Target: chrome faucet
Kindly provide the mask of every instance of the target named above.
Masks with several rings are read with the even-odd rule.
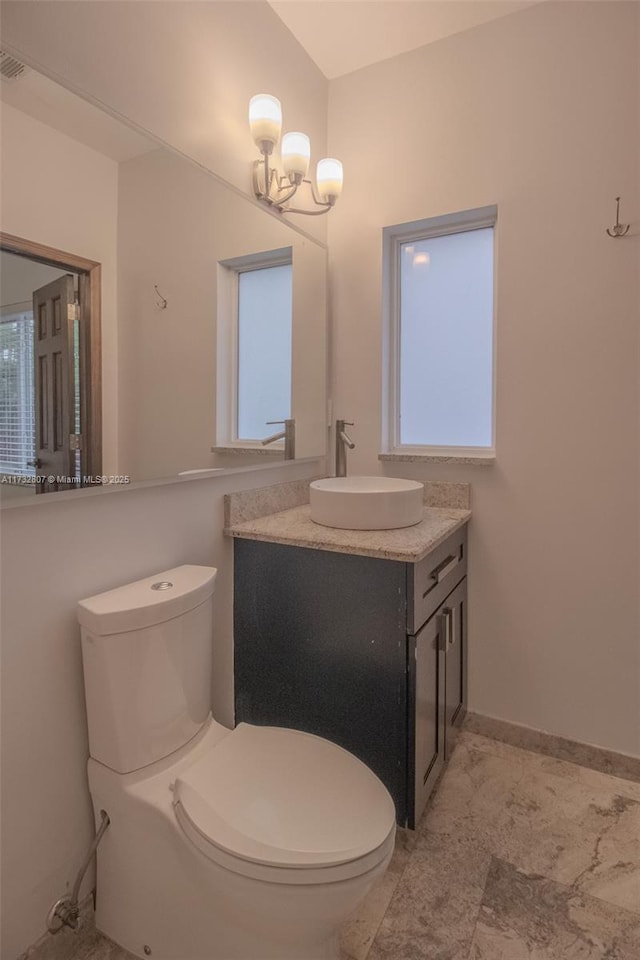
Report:
[[[284,424],[284,430],[270,436],[261,441],[263,446],[270,444],[284,438],[285,442],[284,449],[284,460],[290,460],[295,459],[295,419],[287,419],[276,421],[266,421],[267,425]]]
[[[355,444],[345,431],[345,426],[353,426],[355,423],[340,419],[336,420],[335,433],[336,440],[335,453],[335,468],[337,477],[343,477],[347,475],[347,471],[346,448],[355,449]]]

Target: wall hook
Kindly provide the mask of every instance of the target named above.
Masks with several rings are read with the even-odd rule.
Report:
[[[620,197],[616,197],[616,222],[612,229],[607,228],[606,232],[610,237],[615,238],[624,237],[628,232],[630,228],[630,224],[624,224],[620,223],[619,215]]]
[[[158,298],[156,302],[157,308],[163,310],[167,308],[168,303],[167,299],[163,297],[159,290],[157,285],[154,285],[154,289]]]

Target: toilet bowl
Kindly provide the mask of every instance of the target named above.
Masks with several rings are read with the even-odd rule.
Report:
[[[338,929],[386,868],[394,850],[395,808],[387,789],[367,767],[341,747],[313,735],[288,729],[240,724],[232,731],[212,720],[208,708],[214,569],[199,567],[181,567],[79,603],[90,739],[89,784],[97,820],[105,809],[111,820],[98,851],[96,927],[136,956],[174,960],[334,960],[339,957]]]

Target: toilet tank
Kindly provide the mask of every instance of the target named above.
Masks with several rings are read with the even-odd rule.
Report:
[[[84,678],[91,757],[120,773],[131,772],[165,757],[188,742],[203,726],[210,713],[213,627],[213,591],[217,569],[203,566],[184,565],[80,601],[77,610],[81,629]]]

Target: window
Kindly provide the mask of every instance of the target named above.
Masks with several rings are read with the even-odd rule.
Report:
[[[494,457],[494,231],[496,207],[489,207],[384,229],[385,316],[387,359],[384,445],[389,454],[437,456]]]
[[[27,462],[34,459],[34,394],[33,371],[33,316],[31,305],[25,305],[25,309],[19,310],[15,307],[0,316],[0,473],[15,476],[34,476],[35,467]]]
[[[217,444],[223,446],[260,447],[260,441],[278,430],[266,421],[283,421],[291,416],[292,360],[292,252],[290,247],[226,261],[220,264],[218,321]]]
[[[285,419],[290,417],[291,405],[291,361],[292,267],[290,263],[244,271],[238,274],[238,293],[237,420],[236,439],[241,440],[254,440],[264,438],[275,431],[265,423],[269,419]]]

